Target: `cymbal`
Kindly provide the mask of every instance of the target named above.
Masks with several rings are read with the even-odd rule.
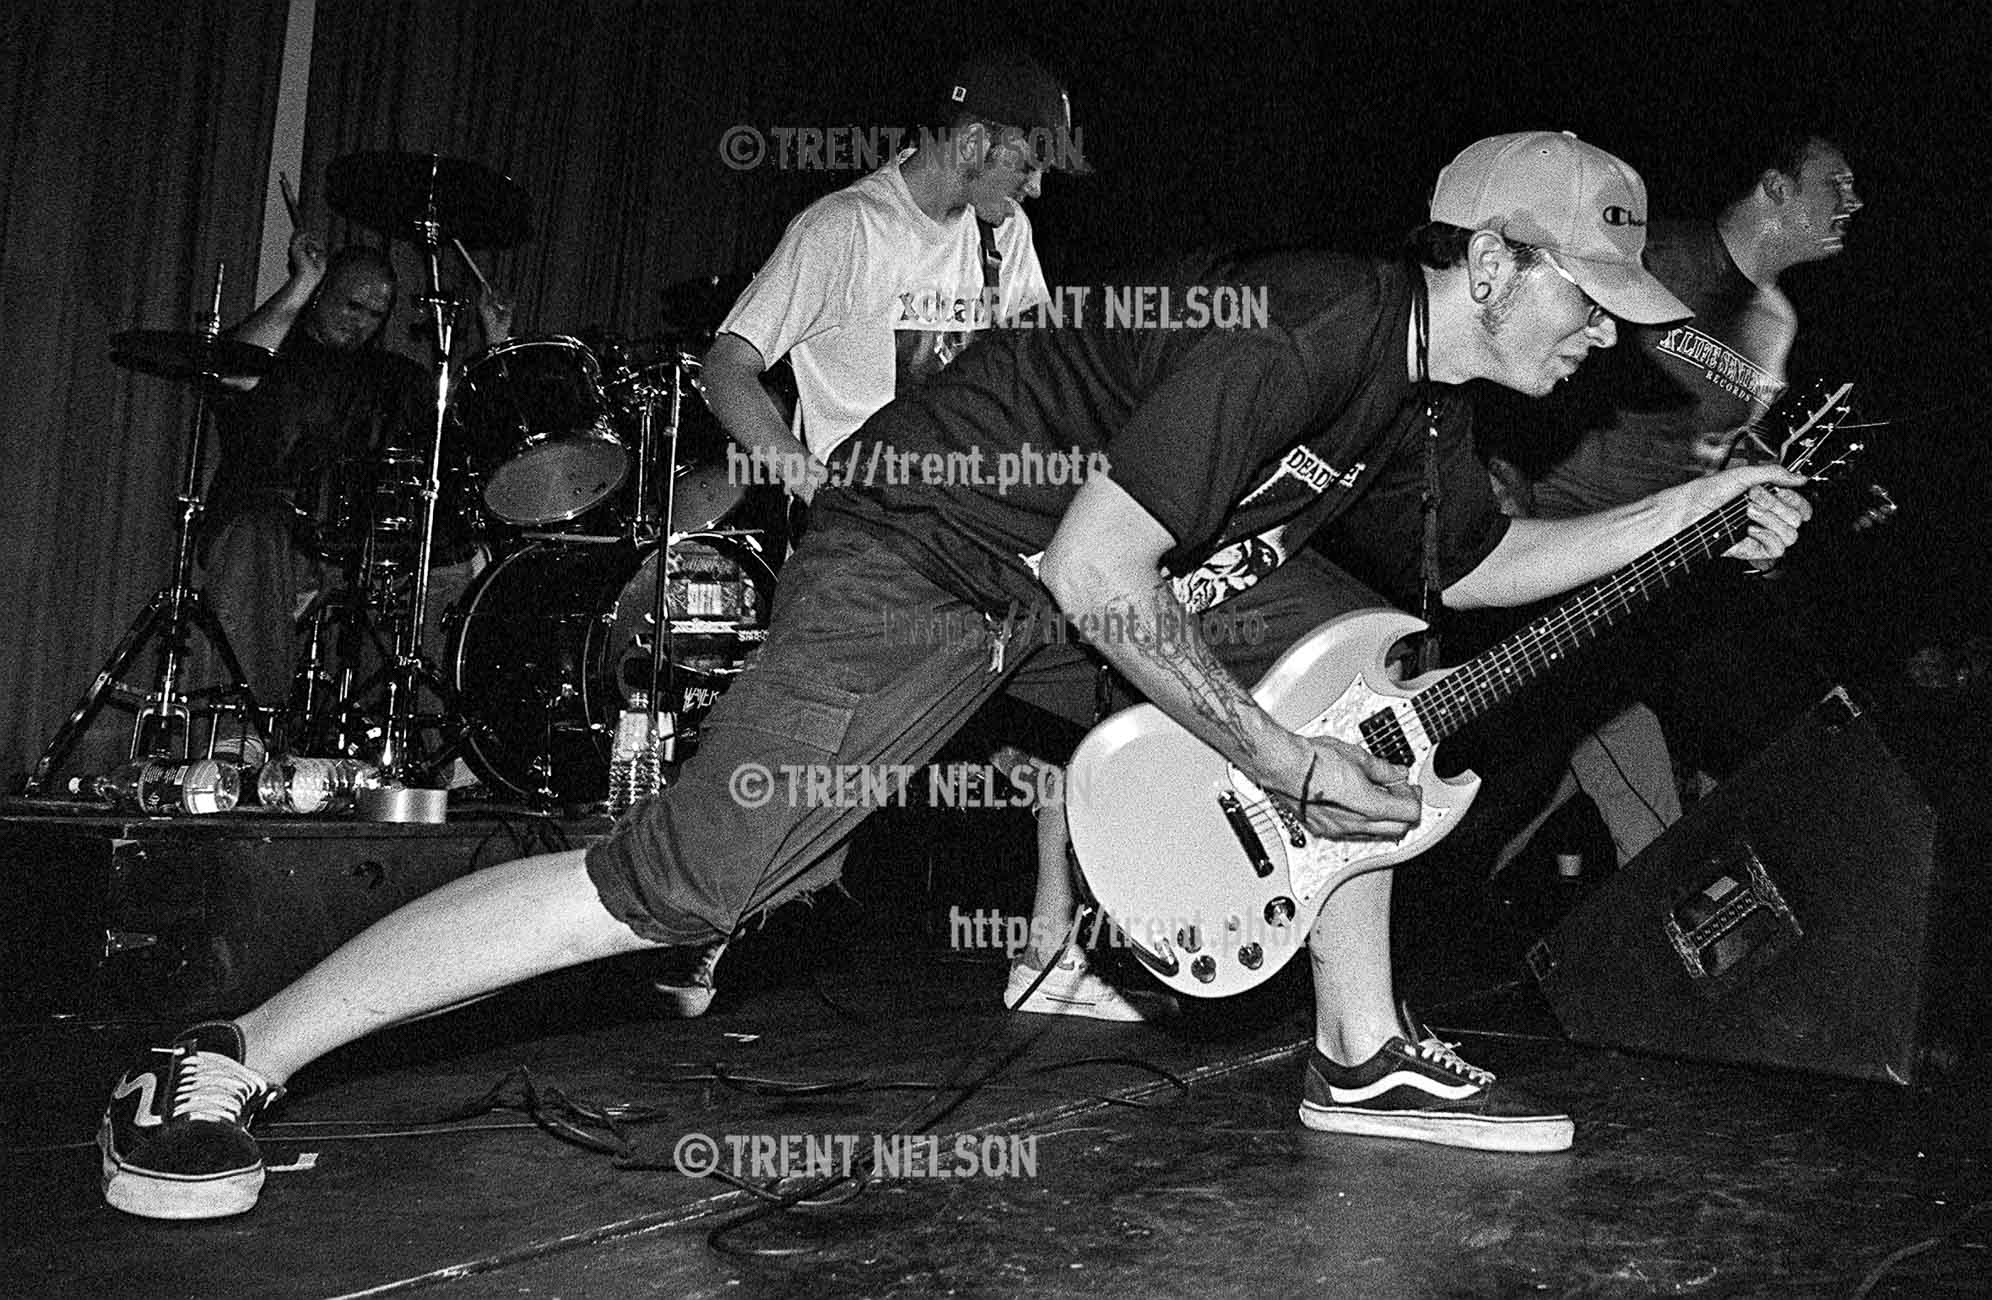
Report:
[[[472,161],[425,154],[375,151],[355,153],[334,161],[327,170],[327,201],[337,213],[387,234],[421,239],[421,224],[433,210],[442,242],[454,238],[470,248],[505,250],[533,237],[527,192],[510,179]]]
[[[112,336],[110,359],[119,366],[172,379],[187,379],[203,376],[256,377],[270,372],[275,354],[250,343],[198,333],[161,330],[130,330]]]

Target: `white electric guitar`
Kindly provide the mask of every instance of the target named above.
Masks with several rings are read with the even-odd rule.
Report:
[[[1351,876],[1401,863],[1432,847],[1458,824],[1480,786],[1472,772],[1442,780],[1434,774],[1435,747],[1746,535],[1747,503],[1740,496],[1463,665],[1401,683],[1386,664],[1390,648],[1425,624],[1392,608],[1360,611],[1328,621],[1291,646],[1255,688],[1254,696],[1277,722],[1303,735],[1332,735],[1408,768],[1424,799],[1420,823],[1400,841],[1317,839],[1231,764],[1152,704],[1121,711],[1098,725],[1080,745],[1067,772],[1066,799],[1073,846],[1091,895],[1126,936],[1136,956],[1163,982],[1183,994],[1217,998],[1249,990],[1282,969],[1301,947],[1330,892]],[[1838,437],[1852,385],[1816,386],[1781,402],[1762,437],[1788,467],[1818,480],[1844,463],[1863,446]]]

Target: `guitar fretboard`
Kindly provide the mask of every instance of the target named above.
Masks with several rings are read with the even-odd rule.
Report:
[[[1537,619],[1413,697],[1411,704],[1432,743],[1437,743],[1505,701],[1675,585],[1703,563],[1731,548],[1749,528],[1747,500],[1739,497]]]

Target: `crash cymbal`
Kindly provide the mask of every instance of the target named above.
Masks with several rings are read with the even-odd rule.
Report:
[[[331,208],[350,219],[390,235],[421,239],[421,224],[433,210],[443,244],[452,238],[473,249],[507,249],[532,238],[529,198],[517,183],[475,162],[429,154],[389,152],[361,152],[338,159],[328,168],[326,195]]]
[[[197,333],[160,330],[131,330],[112,336],[110,359],[119,366],[172,379],[187,379],[203,376],[255,377],[269,373],[275,355],[264,348],[236,340]]]

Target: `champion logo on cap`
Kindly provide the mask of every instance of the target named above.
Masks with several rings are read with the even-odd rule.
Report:
[[[1613,315],[1635,324],[1656,324],[1693,314],[1644,265],[1647,189],[1635,170],[1619,158],[1568,133],[1538,130],[1489,137],[1471,144],[1440,172],[1429,206],[1430,220],[1466,230],[1496,232],[1509,242],[1553,251],[1581,289]]]

